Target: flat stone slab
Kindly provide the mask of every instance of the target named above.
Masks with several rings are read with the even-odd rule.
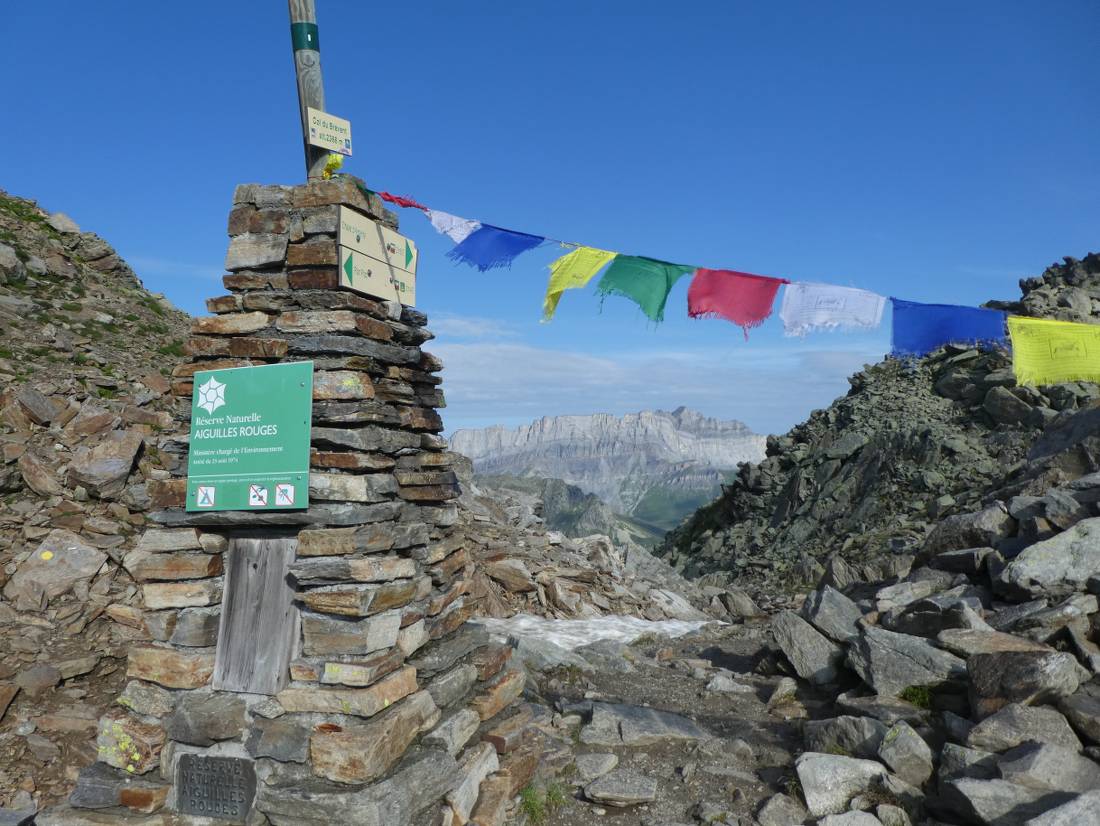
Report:
[[[595,802],[619,808],[655,801],[657,793],[657,781],[632,770],[620,769],[603,776],[585,788],[586,797]]]
[[[649,708],[617,704],[594,703],[591,723],[583,728],[580,735],[581,742],[591,745],[614,746],[645,746],[666,742],[703,740],[710,736],[706,731],[692,721],[682,716]]]

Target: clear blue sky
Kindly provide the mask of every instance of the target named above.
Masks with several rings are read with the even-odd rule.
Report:
[[[853,285],[920,301],[967,303],[1018,295],[1016,281],[1062,257],[1100,249],[1100,77],[1093,35],[1100,25],[1097,0],[890,3],[874,2],[466,2],[367,3],[317,0],[328,110],[352,120],[355,155],[346,168],[377,188],[412,195],[431,206],[512,228],[675,261]],[[0,187],[69,214],[116,245],[151,289],[200,314],[204,297],[219,294],[231,190],[237,182],[296,183],[303,174],[286,6],[282,0],[172,3],[61,0],[6,8]],[[522,256],[511,270],[482,274],[446,260],[447,242],[416,212],[404,211],[402,229],[422,246],[418,297],[440,339],[428,346],[444,358],[447,427],[520,423],[544,414],[633,411],[686,404],[711,415],[743,419],[759,431],[780,432],[846,390],[845,375],[888,350],[888,324],[876,335],[824,334],[785,340],[775,319],[745,342],[738,327],[686,318],[686,277],[671,295],[667,322],[655,330],[629,302],[611,297],[602,308],[590,289],[567,294],[552,325],[538,324],[551,249]]]

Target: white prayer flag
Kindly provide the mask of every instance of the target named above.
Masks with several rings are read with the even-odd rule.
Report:
[[[838,330],[873,329],[879,326],[887,298],[865,290],[815,283],[794,282],[786,285],[780,311],[786,336],[802,336],[809,332],[817,330]]]
[[[442,211],[427,209],[426,213],[435,229],[439,232],[446,235],[457,244],[462,242],[472,233],[481,227],[480,222],[474,220],[462,218]]]

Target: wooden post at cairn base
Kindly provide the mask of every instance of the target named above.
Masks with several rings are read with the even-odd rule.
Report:
[[[320,60],[318,31],[314,0],[288,0],[291,26],[303,142],[308,179],[321,178],[328,153],[322,148],[310,145],[309,138],[308,107],[324,111],[324,92]]]

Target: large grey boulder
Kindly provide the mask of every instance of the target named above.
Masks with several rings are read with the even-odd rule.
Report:
[[[924,638],[896,633],[872,626],[862,629],[859,639],[849,648],[848,662],[861,678],[879,694],[894,696],[907,687],[933,685],[966,678],[966,663],[956,656],[938,648]]]
[[[1076,731],[1092,743],[1100,745],[1100,697],[1080,691],[1072,696],[1064,699],[1058,704],[1059,709],[1066,717]]]
[[[1083,794],[1071,801],[1063,804],[1027,821],[1026,826],[1100,826],[1100,788]]]
[[[826,585],[810,594],[803,604],[800,613],[802,617],[811,623],[824,634],[839,643],[846,643],[858,637],[857,621],[863,616],[861,610],[853,601],[831,586]]]
[[[1049,596],[1066,596],[1076,592],[1084,592],[1089,579],[1100,574],[1100,517],[1083,520],[1062,533],[1028,547],[1005,566],[995,581],[995,586],[1010,597],[1031,598]]]
[[[901,779],[914,786],[922,786],[933,774],[933,755],[930,747],[913,728],[904,722],[898,722],[887,731],[878,750],[878,757]]]
[[[1016,524],[1003,503],[996,502],[981,511],[950,516],[938,523],[926,539],[923,549],[923,556],[930,557],[948,551],[979,547],[995,547],[1003,540],[1012,535]]]
[[[830,815],[822,819],[818,822],[820,826],[883,826],[880,820],[876,817],[868,812],[862,811],[850,811],[842,814]]]
[[[1050,744],[1031,741],[1023,744],[1001,755],[999,762],[999,768],[1002,778],[1017,784],[1040,790],[1074,792],[1081,793],[1100,788],[1100,765],[1074,751]]]
[[[1071,654],[1053,651],[1018,651],[1014,652],[982,653],[971,656],[967,662],[970,679],[971,710],[980,718],[987,716],[1011,702],[1027,704],[1052,701],[1075,694],[1083,677],[1087,679],[1088,675]]]
[[[986,780],[963,778],[944,783],[940,790],[940,802],[945,811],[962,818],[966,821],[989,826],[1022,826],[1030,819],[1064,803],[1073,798],[1070,794],[1032,789],[1001,779]]]
[[[691,720],[678,715],[649,708],[620,704],[594,703],[590,723],[581,730],[580,739],[584,744],[602,746],[646,746],[666,743],[704,740],[710,735]]]
[[[1082,745],[1063,715],[1054,709],[1045,707],[1031,707],[1013,703],[1006,706],[974,727],[967,736],[967,746],[992,752],[1002,752],[1028,741],[1048,742],[1077,752],[1081,751]]]
[[[777,645],[801,677],[816,685],[832,683],[836,681],[843,656],[841,648],[823,635],[798,615],[790,611],[783,611],[773,619],[772,629]]]
[[[949,780],[962,778],[983,779],[991,779],[999,776],[998,763],[998,754],[970,748],[947,742],[940,753],[938,777],[941,784]]]
[[[108,558],[106,554],[88,544],[79,536],[65,529],[51,530],[30,556],[21,563],[5,586],[3,592],[5,597],[15,603],[18,609],[36,610],[50,600],[67,592],[79,583],[88,581],[97,573]]]
[[[811,814],[817,817],[844,812],[853,797],[871,788],[875,781],[886,776],[886,768],[874,761],[812,752],[806,752],[798,757],[795,766],[807,805]]]
[[[760,808],[757,813],[757,822],[762,826],[800,826],[805,821],[807,814],[805,807],[793,797],[783,794],[776,794],[767,800]]]
[[[835,718],[805,722],[803,730],[804,743],[807,751],[832,754],[841,753],[856,757],[870,759],[876,758],[884,737],[890,728],[884,723],[871,717],[853,716],[841,716]]]

